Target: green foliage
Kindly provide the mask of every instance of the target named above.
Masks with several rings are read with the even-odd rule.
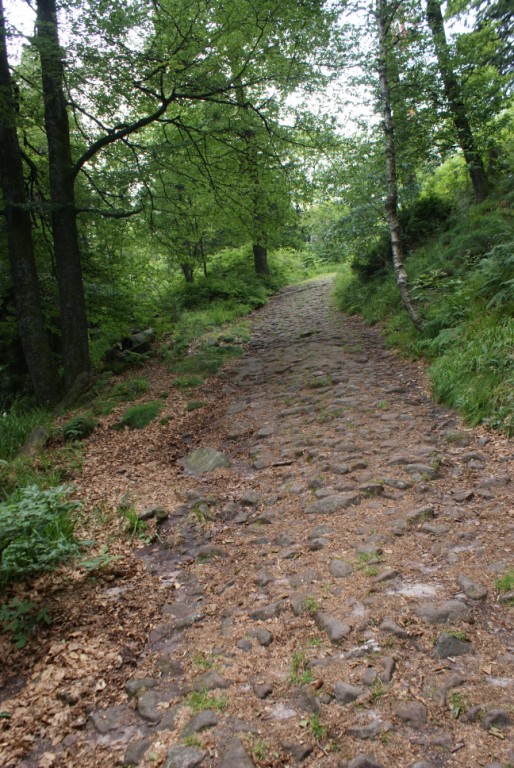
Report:
[[[132,537],[137,537],[141,538],[145,536],[147,528],[147,525],[145,521],[140,519],[134,506],[130,505],[122,509],[122,515],[127,522],[126,529],[128,534]]]
[[[36,486],[28,486],[20,491],[9,500],[0,505],[0,586],[28,578],[41,571],[49,571],[77,556],[80,552],[81,546],[74,535],[75,522],[72,516],[79,504],[67,498],[72,488],[62,486],[43,490]]]
[[[116,430],[125,427],[132,429],[138,429],[143,428],[149,424],[162,410],[163,404],[158,401],[149,401],[129,408],[122,416],[120,420],[115,426]]]
[[[194,713],[200,712],[206,709],[210,709],[216,711],[224,711],[228,705],[228,698],[224,695],[217,695],[205,690],[200,691],[193,691],[189,697],[188,704]]]
[[[66,440],[81,440],[91,435],[95,429],[98,423],[91,413],[78,414],[62,426],[62,431]]]
[[[38,607],[34,602],[28,600],[24,600],[14,597],[7,603],[0,606],[0,623],[2,626],[2,631],[12,636],[12,639],[18,649],[24,648],[31,635],[35,634],[42,625],[48,626],[52,623],[47,608]]]
[[[187,403],[185,408],[186,412],[191,412],[205,407],[209,404],[208,403],[204,401],[200,401],[194,400]]]
[[[514,275],[514,243],[512,239],[509,206],[504,197],[492,196],[483,203],[464,210],[452,220],[450,228],[427,241],[410,254],[407,265],[414,297],[424,319],[422,333],[416,332],[400,305],[397,287],[391,270],[363,282],[344,269],[336,280],[336,298],[341,307],[351,313],[361,313],[368,323],[383,322],[387,341],[413,357],[425,356],[432,361],[429,371],[435,398],[459,409],[471,424],[481,423],[500,429],[509,435],[514,434]]]
[[[30,434],[36,427],[49,425],[50,420],[50,413],[44,409],[34,408],[33,404],[27,401],[16,401],[10,408],[0,415],[0,460],[9,461],[16,456]]]
[[[109,396],[120,402],[125,401],[129,401],[138,397],[146,393],[149,389],[149,382],[144,378],[134,378],[126,381],[120,382],[113,387]]]
[[[290,665],[290,670],[288,680],[293,685],[302,685],[311,683],[313,679],[313,675],[308,658],[304,650],[294,650]]]
[[[504,575],[496,580],[495,585],[498,590],[504,592],[510,592],[514,590],[514,569],[512,569],[507,571]]]

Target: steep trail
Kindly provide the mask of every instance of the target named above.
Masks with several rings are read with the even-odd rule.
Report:
[[[144,471],[148,502],[164,504],[171,516],[160,528],[160,540],[139,551],[147,575],[132,579],[126,591],[147,589],[148,601],[158,602],[162,617],[151,620],[144,649],[137,660],[109,676],[78,727],[63,713],[60,739],[51,743],[52,726],[26,760],[7,764],[31,767],[140,765],[173,768],[235,768],[281,766],[374,768],[505,766],[514,761],[514,612],[494,584],[513,564],[512,443],[465,427],[454,413],[433,404],[425,391],[419,367],[385,348],[378,332],[340,314],[330,304],[331,281],[323,280],[284,290],[253,316],[253,335],[245,355],[221,374],[221,397],[214,398],[197,431],[161,451],[162,439],[148,441],[149,458]],[[94,497],[118,496],[131,473],[127,456],[117,480],[102,475],[97,456],[108,451],[108,434],[86,461],[81,485]],[[216,449],[231,463],[204,474],[182,471],[181,456],[196,448]],[[105,593],[107,603],[127,599],[126,592],[111,586]]]

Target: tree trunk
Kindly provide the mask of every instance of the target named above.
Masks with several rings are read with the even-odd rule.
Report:
[[[400,226],[398,218],[398,189],[396,165],[396,151],[394,130],[391,107],[391,98],[388,77],[388,43],[390,26],[388,16],[387,0],[377,0],[376,9],[379,43],[378,73],[383,115],[383,129],[385,141],[385,146],[387,181],[387,194],[385,208],[390,235],[393,258],[393,265],[401,298],[412,322],[417,329],[421,328],[422,323],[413,305],[408,284],[408,278],[404,265],[404,260]]]
[[[181,263],[181,267],[186,283],[192,284],[194,281],[194,268],[191,264],[187,263]]]
[[[455,128],[459,145],[463,152],[477,202],[483,201],[487,195],[488,187],[488,182],[482,159],[477,151],[473,134],[468,118],[459,83],[451,62],[451,54],[446,37],[443,18],[439,0],[427,0],[427,19],[433,38],[440,73],[443,84],[444,90]]]
[[[254,243],[253,246],[254,266],[256,274],[266,276],[270,274],[267,256],[267,249],[266,245]]]
[[[5,18],[2,0],[0,0],[0,172],[7,232],[9,258],[15,297],[16,319],[25,359],[37,400],[44,405],[50,404],[58,398],[57,373],[46,332],[41,304],[40,290],[34,255],[32,235],[32,224],[28,208],[24,183],[22,160],[16,128],[15,109],[7,52]]]
[[[64,70],[59,43],[55,0],[37,0],[37,43],[41,64],[45,126],[48,148],[50,190],[52,211],[51,215],[55,262],[59,291],[64,376],[66,389],[70,389],[79,375],[90,371],[87,321],[78,235],[69,124],[64,93]]]

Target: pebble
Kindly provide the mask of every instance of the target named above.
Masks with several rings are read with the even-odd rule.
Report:
[[[423,604],[415,609],[415,613],[426,622],[430,624],[444,624],[462,621],[470,621],[470,612],[468,607],[462,601],[456,600],[449,600],[440,603],[432,602]]]
[[[167,759],[165,764],[165,768],[196,768],[201,765],[207,756],[208,753],[195,747],[187,747],[178,745],[172,747],[168,750]]]
[[[348,727],[346,732],[351,736],[364,740],[377,738],[375,737],[392,729],[392,725],[390,722],[381,720],[377,718],[364,725],[356,725]]]
[[[345,578],[349,576],[354,571],[353,566],[341,559],[337,559],[331,561],[328,566],[330,574],[336,578]]]
[[[228,744],[221,757],[219,764],[219,768],[254,768],[254,764],[247,754],[240,739],[234,737]]]
[[[313,747],[309,744],[305,744],[294,742],[286,741],[281,744],[282,749],[288,754],[290,754],[296,763],[300,763],[304,761],[313,751]]]
[[[276,601],[250,612],[250,618],[256,620],[265,621],[279,616],[286,609],[287,605],[286,601],[282,599],[283,600]]]
[[[146,738],[142,739],[137,739],[130,742],[125,751],[123,760],[123,764],[128,766],[133,765],[138,765],[142,760],[145,754],[151,746],[152,742],[151,738]]]
[[[194,716],[185,727],[182,732],[182,736],[186,737],[210,728],[217,726],[219,722],[219,718],[213,710],[205,709]]]
[[[260,684],[255,684],[253,689],[256,696],[260,699],[265,699],[269,697],[273,692],[273,688],[271,684],[267,683],[262,683]]]
[[[459,575],[457,578],[457,582],[467,597],[474,600],[484,600],[487,598],[488,592],[487,588],[464,575]]]
[[[326,497],[308,506],[304,511],[308,514],[333,514],[341,510],[360,503],[361,497],[358,493],[343,493]]]
[[[446,633],[443,633],[437,637],[434,649],[434,656],[441,658],[448,658],[467,654],[472,652],[473,648],[471,642],[457,638],[450,634]]]
[[[161,719],[162,715],[162,711],[158,709],[159,697],[155,691],[150,690],[145,692],[141,695],[138,696],[137,703],[137,708],[139,713],[142,718],[152,723],[158,723]]]
[[[393,708],[394,714],[413,728],[420,728],[426,724],[427,720],[427,709],[425,705],[420,702],[415,701],[413,702],[404,702],[396,704]]]

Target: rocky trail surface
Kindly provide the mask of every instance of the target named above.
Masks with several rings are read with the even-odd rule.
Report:
[[[82,662],[78,628],[53,645],[28,683],[1,707],[15,713],[2,730],[3,766],[42,768],[132,765],[174,768],[236,768],[294,766],[333,768],[490,768],[514,764],[514,648],[512,595],[499,592],[495,582],[513,566],[512,442],[464,427],[456,415],[432,403],[423,385],[423,370],[385,348],[377,330],[340,315],[331,305],[328,279],[284,290],[253,316],[253,336],[244,356],[225,370],[205,393],[212,401],[171,440],[166,429],[149,433],[145,446],[131,453],[129,432],[114,448],[109,430],[91,442],[81,481],[85,496],[116,500],[129,490],[140,508],[162,506],[169,516],[159,527],[159,540],[141,547],[132,575],[104,585],[98,608],[114,615],[111,633],[97,648],[98,663],[87,685],[95,691],[73,693],[73,678]],[[22,742],[20,721],[31,718],[31,697],[57,676],[62,684],[47,699],[48,714],[32,721],[32,741]],[[102,455],[120,460],[116,477],[103,472]],[[143,603],[140,615],[128,608]]]

